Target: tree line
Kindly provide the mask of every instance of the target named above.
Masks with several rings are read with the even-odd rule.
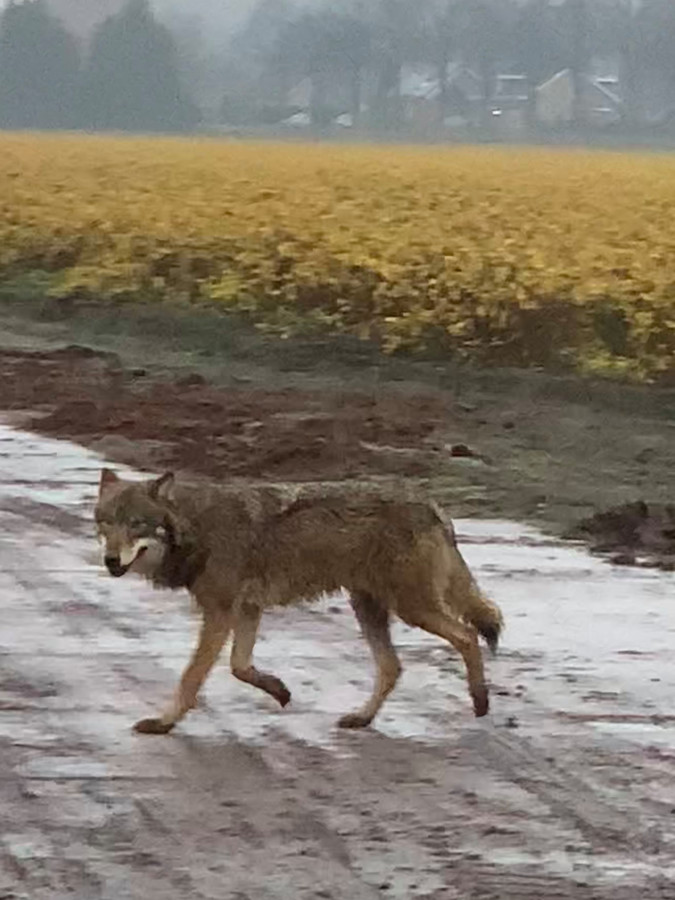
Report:
[[[349,112],[354,123],[391,132],[401,126],[401,73],[407,64],[423,64],[436,75],[441,117],[450,99],[449,65],[456,61],[469,67],[480,83],[485,110],[489,109],[500,73],[523,75],[529,94],[554,73],[567,68],[579,84],[597,55],[618,59],[624,119],[635,127],[647,120],[650,97],[657,93],[663,106],[675,92],[675,2],[668,0],[504,0],[345,0],[310,9],[287,0],[259,0],[248,21],[230,45],[199,61],[211,67],[211,79],[221,85],[218,103],[200,96],[194,74],[198,61],[181,58],[181,34],[174,35],[155,18],[149,0],[132,0],[97,28],[85,51],[51,12],[46,0],[11,1],[0,17],[0,128],[78,128],[141,131],[180,131],[196,127],[203,115],[240,125],[277,122],[294,109],[288,93],[301,81],[309,82],[310,120],[319,126],[337,113]]]
[[[88,52],[84,56],[76,40],[50,11],[46,0],[27,0],[21,3],[10,2],[0,17],[0,127],[8,129],[71,129],[75,128],[141,131],[176,131],[189,129],[198,123],[201,113],[187,95],[181,83],[175,43],[169,31],[154,18],[149,0],[130,0],[119,13],[103,22],[93,36]]]

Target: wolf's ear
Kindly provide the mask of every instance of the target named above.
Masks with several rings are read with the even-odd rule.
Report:
[[[150,482],[149,487],[149,494],[152,499],[163,501],[169,501],[173,499],[173,492],[175,477],[174,472],[166,472],[157,479]]]
[[[102,468],[100,475],[99,486],[99,497],[111,486],[119,482],[119,479],[115,472],[107,468]]]

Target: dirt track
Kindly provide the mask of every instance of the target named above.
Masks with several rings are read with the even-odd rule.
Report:
[[[488,664],[493,687],[493,714],[481,723],[472,718],[458,662],[437,640],[400,628],[397,636],[406,673],[376,727],[361,734],[338,733],[333,721],[367,691],[372,669],[351,617],[341,602],[269,616],[257,653],[264,665],[284,676],[295,697],[284,712],[221,669],[208,684],[205,706],[167,739],[132,735],[129,724],[164,701],[188,655],[195,627],[182,596],[157,594],[135,579],[111,580],[98,566],[90,518],[98,458],[78,447],[6,429],[0,430],[0,580],[3,614],[0,644],[0,896],[4,900],[250,898],[397,898],[509,900],[564,898],[627,900],[674,897],[675,652],[672,574],[615,569],[527,529],[497,521],[458,523],[462,547],[483,583],[504,608],[508,624],[502,652]]]

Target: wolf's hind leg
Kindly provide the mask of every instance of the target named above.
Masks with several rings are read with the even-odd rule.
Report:
[[[401,672],[401,666],[391,640],[388,608],[379,603],[368,594],[355,592],[351,598],[351,603],[365,639],[369,645],[377,668],[375,686],[371,697],[361,709],[343,716],[338,723],[341,728],[361,728],[369,725],[396,684]]]
[[[285,684],[277,677],[271,674],[259,671],[252,663],[252,656],[262,615],[262,609],[253,603],[243,602],[238,610],[234,626],[234,638],[230,662],[232,674],[239,680],[257,687],[272,696],[284,708],[291,699],[291,694]]]
[[[199,691],[222,650],[231,629],[231,614],[223,612],[205,612],[198,643],[190,662],[184,671],[172,702],[160,717],[143,719],[134,726],[136,732],[152,734],[165,734],[171,731],[174,727],[196,703]]]
[[[482,655],[475,629],[464,624],[455,618],[438,609],[417,607],[413,615],[409,609],[404,619],[407,624],[421,628],[450,642],[461,655],[466,666],[469,690],[472,700],[476,717],[487,715],[489,708],[488,690],[485,681]]]

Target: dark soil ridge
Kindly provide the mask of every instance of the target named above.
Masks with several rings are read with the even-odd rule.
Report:
[[[582,540],[588,544],[592,552],[608,556],[613,563],[623,565],[638,565],[670,571],[675,570],[675,504],[646,502],[642,499],[595,513],[593,516],[584,519],[565,533],[564,538]]]
[[[25,425],[43,434],[73,439],[119,462],[142,468],[169,468],[213,477],[284,481],[325,481],[377,476],[425,477],[438,468],[441,456],[453,459],[453,448],[441,449],[433,436],[448,417],[441,397],[432,394],[407,397],[395,391],[361,392],[351,389],[331,392],[283,387],[277,389],[242,385],[227,387],[210,385],[200,373],[158,378],[142,368],[124,368],[116,354],[75,345],[52,351],[0,351],[0,408],[29,411]]]

